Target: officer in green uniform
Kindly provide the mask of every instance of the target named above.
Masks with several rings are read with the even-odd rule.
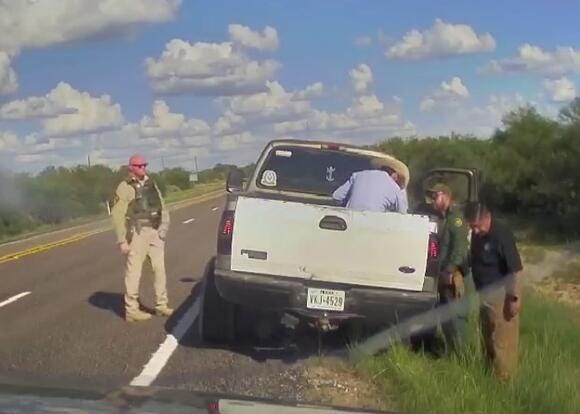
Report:
[[[465,295],[464,277],[467,273],[467,258],[469,247],[469,242],[468,238],[469,228],[463,219],[463,215],[453,203],[452,191],[446,184],[438,183],[428,190],[428,195],[433,203],[433,209],[438,213],[440,220],[438,230],[440,267],[439,282],[438,286],[440,305],[451,304],[454,300],[459,299]],[[467,311],[465,310],[451,316],[451,318],[442,323],[442,328],[447,344],[455,351],[462,344],[467,327]]]
[[[133,155],[129,162],[129,176],[119,184],[116,191],[115,204],[111,212],[115,232],[120,250],[126,257],[125,282],[125,319],[130,322],[151,319],[151,314],[141,310],[139,304],[139,287],[143,264],[146,258],[150,258],[154,275],[154,287],[156,299],[155,314],[159,316],[169,316],[174,312],[168,305],[164,252],[165,240],[169,225],[169,215],[165,206],[160,192],[153,180],[149,178],[146,172],[147,163],[141,155]]]

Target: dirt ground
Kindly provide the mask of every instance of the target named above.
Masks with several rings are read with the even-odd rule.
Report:
[[[545,248],[543,254],[539,256],[537,253],[537,246],[533,249],[521,249],[524,263],[524,276],[526,284],[536,292],[563,303],[574,306],[580,306],[580,243],[574,243],[572,244],[555,247]]]
[[[320,404],[364,409],[385,411],[394,410],[394,401],[379,388],[372,378],[365,378],[351,365],[343,359],[332,357],[328,358],[313,358],[306,362],[303,373],[306,382],[308,386],[305,392],[306,400],[315,401]]]

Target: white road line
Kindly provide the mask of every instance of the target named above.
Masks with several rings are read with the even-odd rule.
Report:
[[[166,336],[165,340],[144,367],[141,373],[130,382],[130,386],[150,386],[155,380],[162,370],[177,347],[179,342],[183,337],[195,320],[199,312],[200,303],[197,299],[194,304],[188,309],[179,321],[172,332]]]
[[[212,211],[217,211],[219,207],[214,207],[213,206]]]
[[[21,298],[30,294],[32,292],[28,291],[27,292],[23,292],[12,297],[2,302],[0,302],[0,307],[2,307],[16,301]]]
[[[182,224],[188,224],[196,220],[195,218],[191,218],[182,222],[184,223]]]

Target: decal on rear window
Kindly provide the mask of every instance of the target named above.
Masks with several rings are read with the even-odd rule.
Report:
[[[326,179],[328,182],[332,182],[335,181],[334,173],[336,170],[336,168],[332,166],[330,166],[326,168]]]
[[[262,185],[270,187],[275,187],[277,184],[277,175],[275,171],[271,170],[265,170],[262,175],[261,182]]]

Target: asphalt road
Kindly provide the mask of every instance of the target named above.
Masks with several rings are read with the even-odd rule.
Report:
[[[199,342],[195,318],[198,284],[211,257],[215,254],[216,232],[224,199],[219,197],[175,210],[171,214],[172,224],[166,247],[166,260],[170,301],[177,311],[169,320],[155,317],[149,321],[129,324],[123,320],[123,258],[117,249],[112,231],[103,231],[75,240],[75,230],[0,247],[0,257],[31,247],[64,239],[73,241],[12,260],[0,262],[0,383],[46,385],[61,387],[111,389],[137,383],[181,389],[225,393],[287,400],[301,400],[305,385],[301,374],[299,353],[273,348],[257,348],[251,344],[225,349],[208,348]],[[154,305],[150,269],[146,266],[142,286],[142,301],[147,306]],[[88,229],[76,229],[81,235]]]

